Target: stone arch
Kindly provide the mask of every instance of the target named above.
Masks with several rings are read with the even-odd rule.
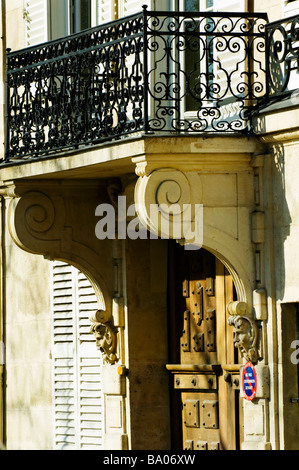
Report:
[[[223,216],[223,209],[231,211],[231,195],[226,207],[225,200],[214,200],[214,207],[211,206],[205,195],[207,187],[204,179],[199,172],[191,171],[185,172],[175,168],[162,168],[156,169],[147,174],[143,167],[139,167],[136,172],[139,176],[135,189],[135,202],[139,218],[149,231],[157,235],[165,236],[157,222],[157,217],[152,218],[151,206],[160,204],[162,194],[163,204],[170,205],[175,204],[182,209],[169,220],[173,226],[181,221],[181,215],[188,204],[202,206],[202,233],[192,244],[206,249],[214,254],[225,265],[232,276],[239,301],[246,302],[250,313],[252,309],[252,296],[254,273],[254,264],[250,230],[246,229],[251,225],[249,204],[242,207],[242,219],[236,223],[231,215]],[[234,223],[238,226],[239,232],[237,236],[232,234],[232,227]],[[182,244],[190,243],[190,239],[177,240]],[[194,217],[190,224],[196,224]],[[232,195],[235,190],[229,187]],[[220,222],[216,219],[221,213]],[[212,211],[216,208],[217,215]],[[179,222],[175,222],[177,217]]]
[[[93,270],[91,266],[84,266],[82,260],[76,261],[76,257],[70,256],[68,259],[60,257],[50,260],[53,261],[59,261],[64,262],[73,266],[79,271],[83,273],[90,283],[95,293],[98,303],[98,308],[102,310],[107,310],[109,307],[109,297],[107,300],[107,295],[105,296],[102,289],[103,285],[105,289],[105,282],[103,278],[99,274],[93,275],[92,272]],[[99,281],[99,277],[102,279]]]
[[[238,301],[246,302],[250,310],[252,304],[252,289],[251,284],[245,269],[243,267],[239,259],[232,251],[229,247],[225,247],[216,241],[206,240],[202,246],[202,247],[209,251],[223,263],[230,273],[232,277],[236,291]]]

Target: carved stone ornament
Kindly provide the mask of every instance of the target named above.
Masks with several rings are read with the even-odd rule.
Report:
[[[92,323],[90,331],[94,334],[96,340],[96,344],[98,351],[99,349],[103,356],[103,361],[110,364],[114,364],[117,360],[116,350],[117,342],[117,332],[113,325],[111,321],[104,321],[107,320],[100,309],[90,319]]]
[[[136,184],[134,197],[137,214],[140,220],[149,232],[166,239],[172,238],[177,240],[181,240],[186,243],[202,246],[202,214],[201,210],[202,198],[202,184],[199,174],[195,172],[183,172],[179,170],[171,168],[162,168],[153,171],[148,175],[144,173],[144,166],[139,166],[136,172],[139,178]]]
[[[113,272],[113,265],[110,250],[110,240],[101,240],[100,244],[94,233],[94,209],[95,201],[106,201],[107,197],[106,186],[99,186],[99,181],[70,181],[62,183],[58,180],[54,181],[21,182],[10,186],[1,192],[8,199],[7,224],[11,238],[17,246],[26,251],[34,254],[43,255],[46,259],[63,261],[74,266],[86,275],[92,284],[100,305],[104,305],[108,310],[111,300],[111,289],[105,280],[110,278]]]
[[[234,338],[234,344],[239,350],[242,356],[248,361],[255,363],[257,362],[259,357],[258,352],[257,346],[258,334],[257,326],[255,321],[251,319],[245,314],[247,310],[247,306],[245,302],[238,302],[230,302],[227,307],[229,312],[231,315],[228,319],[228,324],[233,326]]]

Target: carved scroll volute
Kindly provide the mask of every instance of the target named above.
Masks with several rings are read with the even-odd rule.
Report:
[[[190,173],[184,173],[176,169],[168,168],[163,168],[152,171],[150,174],[142,173],[140,169],[136,173],[140,176],[135,187],[135,203],[138,216],[144,226],[152,233],[156,235],[167,239],[172,238],[179,240],[183,240],[187,243],[193,243],[202,246],[202,233],[196,238],[197,233],[195,229],[195,222],[200,219],[201,214],[196,218],[195,210],[199,210],[202,200],[202,187],[200,178],[198,174],[194,172]]]
[[[107,315],[105,311],[99,310],[96,313],[90,317],[91,322],[92,322],[90,330],[95,336],[97,349],[102,353],[104,363],[114,364],[118,359],[116,354],[117,344],[117,330],[113,325],[111,317]]]
[[[43,252],[39,242],[49,239],[55,240],[55,235],[53,231],[57,216],[53,202],[47,195],[37,191],[29,191],[20,197],[16,197],[12,199],[9,206],[8,219],[9,231],[15,243],[23,249],[36,253]]]
[[[257,345],[258,337],[258,331],[256,321],[250,318],[247,314],[247,304],[244,302],[236,301],[234,302],[230,302],[227,307],[228,311],[231,315],[228,320],[229,325],[233,326],[234,338],[234,344],[239,350],[242,356],[248,361],[255,363],[257,362],[259,357]]]

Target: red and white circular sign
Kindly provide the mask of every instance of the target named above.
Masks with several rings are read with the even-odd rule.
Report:
[[[247,362],[243,368],[242,375],[242,389],[244,393],[244,397],[248,400],[251,401],[255,396],[257,388],[257,381],[256,372],[254,367],[252,363],[248,362]]]

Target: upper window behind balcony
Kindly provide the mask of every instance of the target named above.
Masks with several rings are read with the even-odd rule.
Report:
[[[174,10],[191,12],[212,11],[218,11],[245,12],[245,0],[118,0],[118,2],[114,2],[110,0],[24,0],[25,36],[25,46],[31,46],[69,35],[100,24],[141,11],[144,4],[148,6],[149,10]],[[295,0],[296,4],[299,0]]]
[[[207,11],[222,12],[246,12],[245,4],[245,0],[180,0],[180,4],[179,7],[185,11],[190,12],[203,12]]]
[[[48,39],[54,39],[78,32],[91,27],[92,19],[91,0],[48,0],[47,10],[48,8],[48,24],[49,30]]]
[[[71,0],[70,5],[71,10],[70,15],[70,23],[71,33],[79,32],[85,29],[90,28],[91,24],[91,0]]]
[[[69,35],[97,25],[105,23],[120,17],[126,16],[141,11],[144,4],[148,5],[149,9],[155,9],[156,4],[156,0],[119,0],[117,3],[110,0],[24,0],[25,38],[25,46],[31,46]],[[159,0],[158,9],[168,9],[169,0]]]
[[[88,28],[92,25],[92,7],[91,9],[92,0],[25,0],[24,5],[25,31],[25,45],[30,46],[45,42],[52,39],[56,39]]]
[[[25,0],[24,3],[25,34],[25,46],[30,46],[44,42],[48,40],[48,19],[46,5],[46,0]]]

